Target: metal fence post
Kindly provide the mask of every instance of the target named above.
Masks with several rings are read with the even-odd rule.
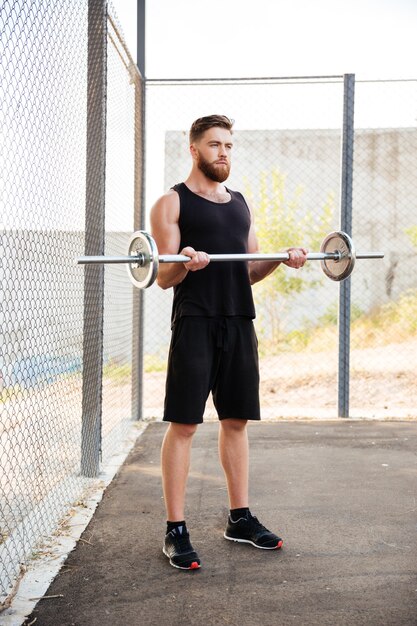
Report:
[[[104,254],[105,242],[105,188],[106,122],[107,38],[107,0],[89,0],[88,5],[87,137],[86,182],[85,254],[89,255]],[[81,469],[81,475],[93,477],[98,475],[101,449],[102,394],[102,382],[104,303],[104,267],[86,267],[84,281],[83,373],[82,396]]]
[[[146,75],[145,68],[145,64],[146,58],[145,54],[146,48],[145,49],[146,27],[146,0],[137,0],[137,66],[140,73],[144,80]]]
[[[343,110],[343,123],[341,157],[341,230],[350,235],[352,234],[352,203],[354,132],[354,106],[355,74],[345,74],[344,79]],[[340,283],[339,300],[339,351],[338,374],[338,417],[349,417],[349,393],[350,371],[350,320],[351,298],[351,277]]]
[[[135,141],[134,226],[134,231],[145,228],[145,103],[146,91],[145,68],[145,0],[137,0],[137,65],[140,75],[135,81]],[[144,350],[144,301],[145,295],[143,291],[133,288],[133,323],[132,346],[132,415],[134,419],[140,420],[143,416],[143,376],[144,366],[143,362]]]
[[[143,369],[144,333],[144,291],[133,288],[133,314],[132,337],[132,418],[139,420],[143,418]],[[144,210],[144,99],[145,83],[144,79],[138,77],[135,84],[135,146],[134,221],[134,231],[144,229],[145,221]]]

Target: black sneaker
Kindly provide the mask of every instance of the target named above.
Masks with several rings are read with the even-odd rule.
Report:
[[[163,552],[169,559],[172,566],[180,569],[189,570],[200,568],[200,560],[197,554],[194,550],[190,542],[188,531],[183,526],[175,528],[166,534],[163,548]]]
[[[229,517],[224,537],[229,540],[237,542],[249,543],[257,548],[269,550],[280,549],[283,544],[283,540],[263,526],[256,517],[249,513],[247,517],[241,517],[235,522]]]

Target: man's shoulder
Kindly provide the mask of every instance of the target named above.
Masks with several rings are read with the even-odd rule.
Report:
[[[177,190],[176,187],[178,186],[174,186],[166,191],[158,200],[157,202],[163,204],[174,205],[178,204],[179,199],[179,195]]]
[[[179,214],[180,203],[178,194],[175,189],[171,188],[158,198],[151,210],[151,217],[158,219],[168,219],[169,222],[177,221]]]
[[[179,187],[175,186],[166,191],[164,195],[164,196],[169,198],[174,197],[178,197],[178,188]]]

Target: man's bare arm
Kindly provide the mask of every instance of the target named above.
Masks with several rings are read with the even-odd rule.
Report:
[[[179,214],[180,210],[179,195],[173,190],[171,190],[159,199],[152,208],[150,217],[151,223],[151,231],[160,254],[178,254],[181,239],[181,235],[179,225]],[[167,289],[176,285],[183,281],[189,271],[195,271],[204,268],[209,262],[208,256],[205,252],[199,251],[195,251],[193,247],[187,246],[180,251],[180,253],[190,257],[191,261],[184,263],[160,264],[157,279],[158,284],[162,289]]]

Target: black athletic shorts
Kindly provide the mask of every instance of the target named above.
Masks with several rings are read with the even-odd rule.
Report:
[[[242,317],[228,317],[216,318],[187,316],[179,319],[173,327],[168,362],[164,417],[164,421],[192,424],[202,423],[206,402],[210,392],[220,420],[230,418],[253,420],[260,420],[259,391],[259,371],[257,339],[252,319]]]

